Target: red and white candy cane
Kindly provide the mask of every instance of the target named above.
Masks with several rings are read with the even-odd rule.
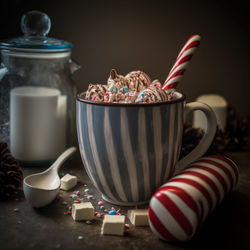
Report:
[[[180,81],[192,57],[195,51],[198,47],[199,46],[201,37],[198,35],[192,35],[187,41],[177,57],[177,58],[165,82],[162,87],[162,89],[166,91],[169,89],[175,89]]]
[[[226,194],[230,192],[237,183],[238,179],[238,169],[234,162],[224,156],[214,155],[208,157],[204,157],[193,163],[178,175],[171,179],[156,192],[150,200],[149,211],[149,222],[151,229],[155,235],[164,240],[169,241],[185,241],[190,239],[195,233],[198,227],[224,198]]]

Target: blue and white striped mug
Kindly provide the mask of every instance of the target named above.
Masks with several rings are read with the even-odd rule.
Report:
[[[94,185],[102,194],[104,200],[119,205],[140,205],[148,202],[155,191],[171,177],[174,175],[177,164],[180,169],[202,156],[206,152],[212,141],[216,130],[216,119],[214,113],[208,105],[196,102],[185,104],[185,96],[181,93],[175,92],[173,100],[160,103],[142,104],[120,104],[97,102],[86,100],[80,95],[77,96],[76,111],[77,128],[79,147],[83,163],[87,173]],[[178,162],[181,147],[184,118],[187,114],[195,110],[199,110],[203,111],[207,118],[207,129],[199,145],[189,154]]]

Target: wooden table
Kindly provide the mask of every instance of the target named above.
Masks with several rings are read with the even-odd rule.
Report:
[[[155,249],[166,249],[170,250],[191,249],[250,249],[250,152],[230,153],[229,156],[238,164],[240,172],[240,179],[237,187],[209,217],[192,239],[191,241],[185,243],[171,244],[160,240],[152,233],[149,227],[139,228],[132,228],[122,237],[100,235],[102,222],[102,218],[96,218],[90,225],[85,222],[75,222],[70,215],[64,214],[72,203],[72,198],[68,197],[72,192],[61,191],[63,198],[62,200],[56,200],[48,206],[40,209],[34,209],[27,203],[21,190],[11,199],[0,202],[0,249],[67,249]],[[97,205],[101,197],[91,183],[86,174],[78,152],[73,158],[67,161],[60,171],[60,175],[71,173],[79,177],[80,183],[73,190],[80,190],[83,195],[84,188],[90,188],[90,193],[97,199],[92,201],[96,211],[101,211]],[[25,176],[42,170],[45,168],[39,167],[21,167]],[[105,202],[105,208],[110,210],[112,205]],[[121,213],[125,215],[128,208],[121,208]],[[78,239],[78,236],[83,236],[82,240]]]

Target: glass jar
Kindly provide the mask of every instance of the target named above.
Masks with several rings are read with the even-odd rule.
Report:
[[[71,52],[73,45],[69,42],[52,38],[46,36],[50,29],[50,18],[45,14],[38,11],[31,11],[22,17],[21,22],[21,27],[24,33],[24,36],[0,42],[1,55],[0,80],[0,140],[8,143],[12,154],[18,160],[24,165],[39,165],[49,163],[53,161],[68,147],[72,145],[75,131],[75,103],[76,87],[71,77],[74,71],[79,69],[79,65],[71,59]]]

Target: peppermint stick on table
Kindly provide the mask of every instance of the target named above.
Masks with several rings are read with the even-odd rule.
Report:
[[[171,89],[175,89],[182,78],[183,75],[194,53],[198,47],[199,46],[201,37],[198,35],[192,35],[187,41],[178,55],[176,60],[164,84],[163,83],[162,89],[166,91]]]
[[[160,238],[167,241],[186,241],[191,239],[198,229],[199,227],[231,191],[237,184],[239,176],[238,168],[234,162],[228,158],[221,155],[211,155],[199,159],[191,164],[184,170],[171,179],[165,184],[159,188],[151,198],[148,211],[149,213],[149,225],[154,234]]]

